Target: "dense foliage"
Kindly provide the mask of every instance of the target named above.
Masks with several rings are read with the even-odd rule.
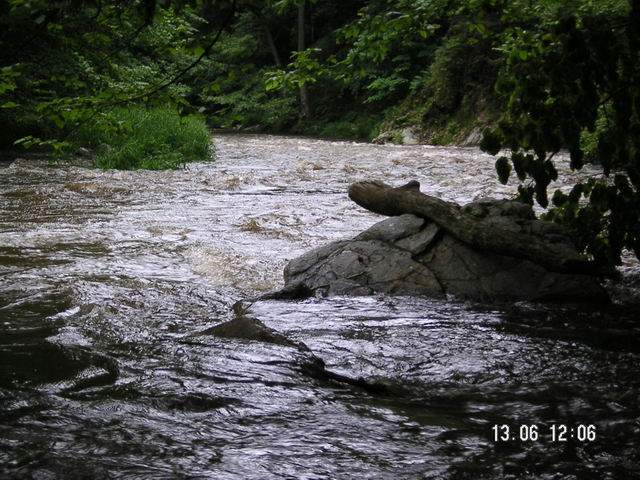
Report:
[[[6,147],[14,144],[47,146],[63,152],[85,143],[96,148],[99,165],[120,168],[172,168],[187,160],[207,156],[201,119],[179,120],[177,116],[198,112],[214,127],[307,133],[331,137],[398,139],[408,126],[424,141],[449,144],[485,127],[483,149],[499,156],[496,165],[500,180],[506,182],[515,170],[521,199],[550,209],[546,216],[575,230],[578,245],[600,263],[617,264],[624,248],[640,253],[639,184],[640,100],[640,25],[638,0],[547,0],[539,3],[526,0],[307,0],[81,1],[1,0],[0,11],[0,142]],[[603,175],[578,184],[570,193],[555,192],[548,198],[548,188],[557,175],[556,160],[564,148],[570,153],[572,169],[580,169],[585,161],[602,164]]]
[[[626,248],[640,254],[640,1],[631,5],[621,2],[588,2],[573,11],[550,11],[538,5],[523,9],[520,14],[524,19],[532,18],[539,22],[533,31],[516,24],[506,32],[503,48],[506,58],[497,82],[497,90],[506,100],[503,112],[495,128],[484,135],[483,148],[496,155],[503,146],[509,149],[509,155],[500,157],[496,164],[501,181],[506,182],[513,168],[522,183],[519,188],[520,198],[530,203],[535,199],[543,208],[549,205],[547,191],[550,183],[559,176],[553,159],[563,148],[569,151],[572,169],[581,169],[585,161],[595,161],[602,166],[603,175],[577,183],[569,195],[557,190],[552,197],[553,207],[546,217],[572,227],[579,245],[601,264],[619,264],[621,252]]]
[[[91,125],[98,129],[136,129],[135,124],[122,124],[135,118],[121,116],[114,126],[112,110],[131,105],[171,105],[176,114],[190,105],[186,99],[191,90],[183,81],[182,72],[200,57],[211,26],[186,4],[179,13],[168,1],[163,8],[155,2],[125,2],[33,1],[0,1],[0,133],[0,145],[6,147],[14,143],[26,146],[46,146],[61,154],[71,150],[82,140],[79,129]],[[162,122],[151,129],[163,129]],[[101,136],[107,137],[110,132],[104,131]],[[125,162],[130,168],[136,164]],[[148,120],[161,118],[153,115]]]
[[[287,69],[273,69],[267,78],[267,88],[289,91],[302,84],[309,85],[316,108],[316,116],[325,117],[333,113],[344,117],[344,110],[356,110],[378,124],[371,131],[396,129],[408,126],[421,130],[426,140],[438,143],[447,143],[472,129],[478,119],[491,114],[495,108],[493,85],[498,69],[500,54],[494,50],[491,40],[484,35],[487,29],[476,23],[481,9],[470,2],[455,0],[376,0],[363,3],[354,17],[318,41],[306,51],[295,53]]]

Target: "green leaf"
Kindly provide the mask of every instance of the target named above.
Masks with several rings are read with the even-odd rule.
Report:
[[[279,89],[281,86],[281,79],[276,77],[270,77],[272,78],[268,78],[265,82],[265,88],[267,91],[271,91]]]
[[[569,197],[561,191],[560,190],[556,190],[553,195],[552,200],[553,204],[558,207],[559,207],[566,203],[569,199]]]
[[[486,129],[483,133],[483,137],[480,143],[480,147],[483,151],[488,153],[494,155],[498,154],[502,148],[501,142],[498,133],[494,130]]]
[[[502,184],[507,184],[512,168],[508,158],[504,156],[500,156],[495,163],[495,167],[498,174],[499,180]]]
[[[8,91],[12,91],[16,89],[16,85],[12,82],[11,83],[7,82],[1,82],[0,80],[0,95],[3,94]]]

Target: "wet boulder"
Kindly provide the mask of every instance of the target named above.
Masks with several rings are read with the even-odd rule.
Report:
[[[377,293],[420,295],[440,295],[444,293],[437,279],[429,269],[421,263],[409,249],[398,246],[403,240],[415,249],[424,238],[425,221],[413,215],[405,215],[388,219],[375,225],[349,241],[338,241],[311,251],[300,257],[289,262],[285,269],[285,288],[303,284],[308,292],[334,295],[366,295]]]
[[[416,181],[403,187],[376,193],[381,195],[376,202],[389,202],[377,209],[391,217],[376,224],[352,239],[337,241],[313,250],[289,262],[284,271],[285,285],[283,292],[303,292],[310,295],[368,295],[378,293],[401,295],[421,295],[439,297],[450,294],[457,297],[490,301],[499,300],[606,302],[609,297],[599,281],[598,269],[579,254],[566,231],[557,225],[537,219],[529,205],[507,200],[484,200],[461,207],[420,193]],[[397,192],[402,196],[410,193],[410,198],[403,204],[394,197]],[[376,184],[375,188],[392,189],[384,184]],[[427,203],[422,203],[422,197],[427,197]]]
[[[253,341],[272,344],[282,346],[292,347],[302,351],[309,351],[308,347],[304,344],[300,342],[295,342],[284,335],[267,326],[257,318],[242,313],[236,315],[234,319],[219,324],[197,333],[192,336],[211,336],[220,338]]]

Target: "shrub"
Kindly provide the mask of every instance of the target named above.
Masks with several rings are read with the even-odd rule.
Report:
[[[96,122],[83,125],[78,132],[76,142],[96,148],[96,165],[101,168],[130,170],[139,169],[160,170],[177,168],[190,161],[207,160],[212,156],[210,135],[203,118],[194,115],[181,117],[175,108],[134,106],[125,108],[117,108],[104,115]]]

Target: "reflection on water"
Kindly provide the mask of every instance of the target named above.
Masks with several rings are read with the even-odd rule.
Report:
[[[218,160],[174,172],[103,172],[76,167],[50,167],[41,162],[19,161],[0,171],[0,476],[15,478],[512,478],[633,478],[640,475],[640,380],[637,375],[640,335],[632,307],[615,306],[599,311],[520,304],[495,307],[424,299],[377,297],[255,303],[251,311],[269,326],[307,344],[335,372],[382,383],[388,387],[380,394],[311,378],[299,368],[299,352],[287,347],[188,335],[229,318],[229,306],[238,299],[278,287],[285,261],[310,248],[364,229],[379,218],[348,202],[345,188],[354,180],[376,177],[398,184],[417,178],[425,192],[460,202],[512,193],[515,185],[502,186],[494,179],[493,160],[472,149],[380,146],[279,137],[218,135]],[[596,424],[596,442],[550,442],[548,431],[551,424]],[[493,442],[492,425],[540,425],[541,437],[537,442]],[[638,266],[629,260],[625,266],[625,291],[637,291]]]

